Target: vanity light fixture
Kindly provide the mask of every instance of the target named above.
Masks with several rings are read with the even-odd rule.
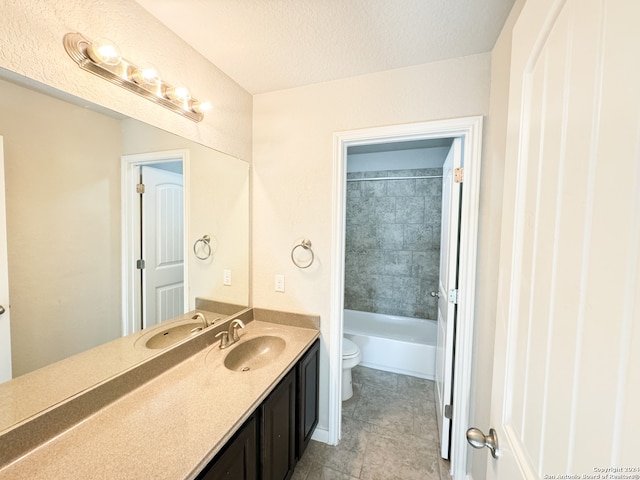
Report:
[[[102,38],[91,41],[79,33],[67,33],[63,39],[63,45],[68,54],[81,68],[101,77],[196,122],[201,121],[204,117],[204,112],[212,108],[209,101],[200,101],[191,97],[190,90],[183,86],[174,86],[161,79],[157,69],[150,65],[139,66],[121,56],[119,48],[112,41]]]

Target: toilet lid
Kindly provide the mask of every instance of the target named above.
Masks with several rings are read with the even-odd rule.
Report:
[[[359,353],[359,349],[357,345],[353,342],[347,338],[343,338],[342,347],[342,356],[344,357],[348,357],[357,355]]]

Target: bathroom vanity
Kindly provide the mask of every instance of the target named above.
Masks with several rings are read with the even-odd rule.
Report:
[[[319,340],[316,340],[294,367],[287,374],[232,438],[223,448],[197,478],[204,480],[227,478],[241,480],[251,480],[259,478],[266,480],[280,480],[290,478],[296,463],[304,452],[318,420],[318,388]]]
[[[254,309],[248,309],[167,348],[131,370],[51,407],[13,429],[3,431],[0,440],[0,478],[63,479],[67,478],[190,479],[232,478],[237,479],[288,479],[310,439],[318,419],[319,318],[315,317]],[[219,349],[220,335],[236,317],[247,326],[239,331],[239,340],[228,348]],[[43,430],[47,432],[46,438],[33,433]]]

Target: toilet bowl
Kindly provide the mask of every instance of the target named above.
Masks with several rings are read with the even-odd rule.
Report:
[[[342,402],[349,399],[353,396],[352,379],[352,374],[351,369],[360,363],[361,359],[361,353],[359,348],[355,343],[348,339],[343,337],[342,346]]]

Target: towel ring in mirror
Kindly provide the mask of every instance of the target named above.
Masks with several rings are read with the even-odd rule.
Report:
[[[204,235],[204,236],[195,241],[193,248],[194,253],[197,258],[201,260],[207,260],[211,255],[212,251],[210,241],[210,235]]]

